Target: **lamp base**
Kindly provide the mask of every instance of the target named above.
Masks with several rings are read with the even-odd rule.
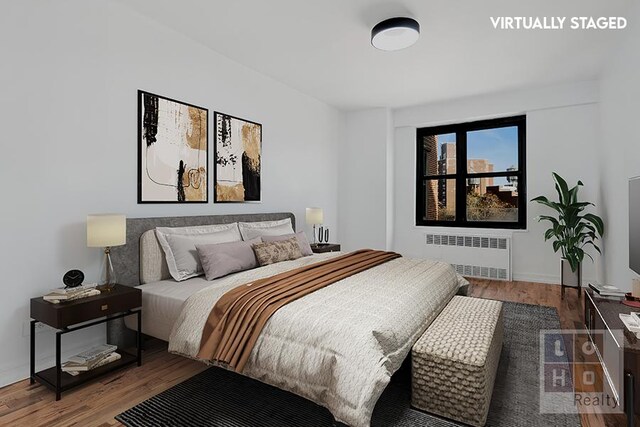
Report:
[[[96,289],[101,291],[102,292],[110,292],[114,289],[115,285],[116,284],[102,284],[97,286],[96,285]]]
[[[110,291],[114,288],[117,281],[114,268],[111,260],[110,253],[110,248],[106,247],[104,251],[105,255],[103,262],[100,284],[95,288],[102,292],[106,292]]]

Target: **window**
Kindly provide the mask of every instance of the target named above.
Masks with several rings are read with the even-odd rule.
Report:
[[[526,228],[525,116],[417,129],[417,139],[416,225],[443,226],[482,228],[503,228],[522,229]]]

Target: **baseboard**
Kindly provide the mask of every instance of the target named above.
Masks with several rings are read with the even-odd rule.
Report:
[[[532,273],[513,273],[512,281],[518,281],[549,284],[560,285],[560,276],[551,275],[547,275]],[[587,284],[594,281],[596,279],[586,277],[582,279],[583,286],[587,286]]]
[[[3,369],[0,373],[0,388],[29,378],[30,374],[30,361],[28,352],[23,362],[15,366]],[[62,361],[76,354],[93,346],[103,344],[105,341],[104,334],[97,334],[99,335],[88,340],[84,340],[63,347],[62,356]],[[55,365],[55,349],[46,349],[44,353],[36,356],[36,370],[39,371],[48,367]]]
[[[539,274],[533,273],[514,273],[512,279],[514,281],[521,281],[539,283],[551,284],[555,284],[560,285],[560,276]]]

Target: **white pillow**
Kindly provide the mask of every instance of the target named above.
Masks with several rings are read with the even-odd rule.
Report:
[[[230,224],[172,228],[166,227],[156,227],[156,235],[165,255],[170,274],[177,281],[181,281],[204,274],[195,245],[200,245],[233,242],[242,240],[237,223]]]
[[[292,227],[291,218],[286,218],[288,219],[273,221],[251,222],[239,222],[238,225],[243,240],[251,240],[263,236],[278,236],[288,234],[293,234],[295,233]]]

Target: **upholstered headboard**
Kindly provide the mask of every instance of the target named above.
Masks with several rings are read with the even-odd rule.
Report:
[[[242,214],[199,216],[142,218],[127,218],[127,241],[125,245],[112,248],[111,255],[118,282],[128,286],[136,286],[141,284],[141,271],[140,242],[145,232],[160,227],[176,227],[219,224],[226,224],[236,222],[252,222],[278,220],[290,218],[295,231],[295,216],[291,213],[258,213],[256,214]],[[167,275],[166,264],[159,263],[156,267],[151,269],[157,271],[159,280]],[[156,262],[158,253],[151,257],[147,252],[145,259],[149,262]],[[148,233],[143,237],[147,239],[156,239],[154,234]],[[154,247],[153,241],[146,244],[147,251],[149,247]],[[158,244],[156,249],[161,251]],[[148,272],[149,268],[144,269]]]

